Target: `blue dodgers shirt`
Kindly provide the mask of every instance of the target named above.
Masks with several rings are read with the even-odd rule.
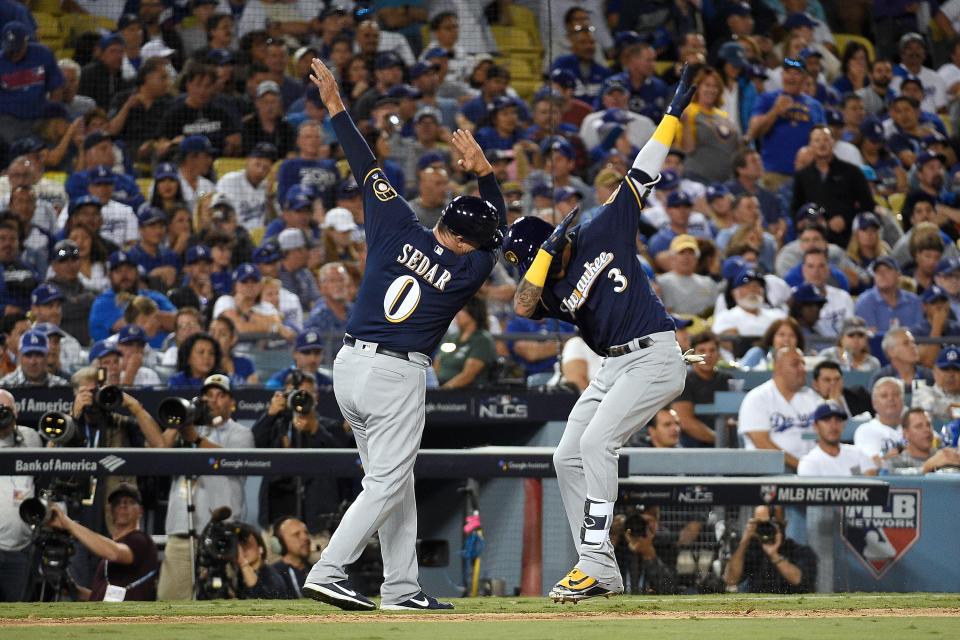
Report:
[[[632,86],[628,71],[624,71],[616,76],[627,86],[629,92],[628,105],[629,110],[649,117],[654,122],[659,122],[671,96],[668,85],[660,79],[652,76],[648,78],[638,87]]]
[[[794,159],[797,150],[808,143],[810,130],[816,125],[825,123],[825,114],[821,103],[805,94],[793,97],[794,105],[778,118],[770,129],[762,138],[762,160],[766,170],[789,175],[795,174]],[[751,117],[764,114],[771,110],[777,98],[785,92],[779,90],[764,93],[756,101]]]
[[[460,256],[439,244],[431,231],[420,225],[413,210],[388,179],[348,115],[344,111],[333,118],[333,123],[354,175],[362,185],[366,237],[368,249],[367,266],[347,326],[347,332],[356,338],[381,344],[389,349],[408,352],[433,353],[455,315],[485,282],[497,261],[494,251],[478,250]],[[492,173],[479,179],[480,195],[498,210],[501,231],[506,231],[506,207],[495,177]]]
[[[111,288],[98,296],[92,306],[89,321],[90,336],[94,341],[106,339],[113,333],[112,327],[123,315],[127,304],[117,304],[115,291]],[[136,294],[148,297],[156,303],[160,312],[177,312],[176,308],[165,295],[155,291],[141,288]],[[160,348],[166,336],[163,332],[158,332],[154,337],[148,340],[148,344],[155,349]]]
[[[146,201],[139,188],[134,178],[128,175],[114,172],[115,181],[113,194],[111,199],[131,207],[136,212]],[[88,194],[89,178],[89,170],[83,170],[71,174],[67,179],[64,186],[68,195],[71,200]]]
[[[144,271],[148,275],[153,270],[159,267],[166,266],[171,266],[175,268],[179,275],[181,268],[179,256],[173,251],[167,248],[159,247],[156,256],[152,256],[144,250],[140,242],[129,249],[127,253]]]
[[[595,352],[603,354],[607,348],[624,344],[634,339],[658,332],[675,331],[675,326],[659,297],[655,294],[636,254],[635,238],[641,207],[639,196],[631,179],[624,178],[613,197],[590,222],[574,228],[571,255],[567,270],[561,279],[548,281],[541,298],[541,308],[546,310],[545,315],[572,322],[580,328],[583,339]]]
[[[4,55],[0,55],[0,113],[8,114],[21,119],[30,119],[39,118],[46,102],[46,94],[60,87],[65,81],[52,52],[45,46],[35,43],[29,43],[25,57],[18,62],[13,62]],[[28,135],[30,131],[24,131],[22,135]]]
[[[283,203],[288,189],[295,184],[313,188],[318,197],[322,197],[326,208],[334,207],[334,191],[339,183],[341,177],[335,161],[330,159],[308,160],[301,158],[292,158],[283,161],[278,171],[277,178],[277,198],[279,203]]]
[[[570,323],[553,318],[538,320],[516,316],[510,319],[506,326],[505,333],[538,333],[543,335],[561,333],[575,333],[575,327]],[[511,353],[517,361],[523,365],[527,375],[552,371],[557,360],[556,355],[535,362],[531,362],[520,357],[514,350],[514,342],[509,342],[507,345]]]
[[[584,71],[579,59],[573,53],[557,57],[553,62],[552,70],[563,69],[571,72],[577,79],[577,84],[575,88],[574,97],[592,105],[599,96],[604,80],[612,74],[610,70],[590,60],[588,70]]]

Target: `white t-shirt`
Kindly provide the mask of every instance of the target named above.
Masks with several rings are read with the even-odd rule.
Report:
[[[850,294],[841,289],[829,285],[825,285],[826,290],[825,295],[827,301],[821,309],[819,318],[814,327],[815,332],[823,336],[834,337],[838,336],[846,319],[854,315],[854,304]]]
[[[941,66],[937,71],[948,90],[955,84],[960,81],[960,67],[952,63],[948,63]],[[954,96],[950,95],[951,102]]]
[[[279,312],[283,319],[284,324],[300,331],[303,327],[304,316],[302,306],[298,297],[293,293],[285,288],[281,287],[279,291]]]
[[[830,455],[818,445],[799,461],[797,474],[801,476],[844,476],[863,475],[868,471],[878,468],[872,458],[853,445],[845,444],[839,444],[840,449],[838,455],[834,456]]]
[[[652,136],[656,128],[652,120],[643,115],[628,111],[629,121],[626,126],[628,138],[633,145],[641,149]],[[580,126],[580,136],[585,146],[588,150],[600,144],[598,129],[603,124],[602,120],[607,110],[601,110],[586,115]]]
[[[224,295],[219,297],[216,301],[213,309],[212,318],[217,318],[227,310],[236,310],[237,308],[235,300],[233,296]],[[265,301],[261,301],[252,307],[251,311],[263,315],[276,315],[279,311],[270,303]]]
[[[20,475],[16,476],[0,476],[0,513],[0,551],[18,551],[27,547],[31,541],[32,529],[19,517],[19,507],[24,500],[34,496],[34,481],[32,476]],[[18,430],[23,440],[18,446],[36,448],[43,446],[37,431],[30,428],[20,427]],[[15,446],[14,437],[12,433],[8,437],[0,438],[0,450]]]
[[[810,388],[805,386],[795,393],[789,402],[784,397],[771,379],[747,393],[741,405],[738,416],[739,432],[744,435],[745,449],[756,449],[748,433],[767,431],[773,444],[788,453],[800,459],[816,445],[816,441],[804,439],[804,434],[812,433],[812,417],[815,410],[822,402],[821,396]]]
[[[252,186],[247,178],[244,169],[225,174],[217,183],[216,188],[217,192],[226,194],[236,208],[237,223],[250,232],[265,226],[266,204],[267,199],[266,188],[267,179],[263,180],[259,186]]]
[[[738,305],[733,308],[718,313],[714,316],[713,331],[718,334],[731,329],[736,329],[739,335],[748,336],[762,336],[773,321],[786,317],[786,313],[779,309],[762,308],[758,314],[750,313]]]
[[[101,236],[123,248],[128,245],[139,241],[139,229],[138,220],[135,213],[131,207],[115,200],[111,200],[101,208],[102,223],[100,229]],[[59,228],[65,228],[68,216],[68,209],[64,208],[59,215],[57,220]]]
[[[592,381],[598,372],[603,362],[603,357],[595,353],[585,342],[580,336],[574,336],[565,343],[561,355],[561,363],[565,363],[574,360],[585,360],[587,367],[587,379]]]
[[[764,279],[767,301],[771,307],[782,310],[785,314],[789,300],[792,295],[792,288],[779,276],[772,274],[764,274]],[[714,309],[715,315],[728,309],[724,294],[719,294]]]
[[[88,13],[109,18],[115,22],[121,17],[127,0],[77,0],[77,4]]]
[[[924,66],[921,70],[919,74],[916,74],[919,78],[924,90],[924,98],[921,103],[921,109],[932,113],[936,113],[940,107],[947,106],[948,98],[947,88],[941,76],[934,70]],[[904,78],[895,73],[894,77],[889,87],[896,93],[900,93],[900,86]],[[897,69],[906,70],[901,65],[897,65]]]
[[[864,423],[857,428],[854,434],[854,446],[870,457],[883,455],[885,451],[893,448],[902,449],[906,444],[900,425],[892,427],[880,422],[877,417]]]

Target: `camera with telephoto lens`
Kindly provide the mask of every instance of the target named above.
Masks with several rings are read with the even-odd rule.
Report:
[[[118,386],[107,383],[107,373],[105,368],[101,367],[97,369],[97,387],[93,394],[94,404],[103,411],[110,412],[117,411],[122,407],[123,401],[123,392]]]
[[[196,554],[197,599],[204,600],[235,598],[239,592],[236,575],[228,571],[228,566],[237,558],[240,524],[235,522],[227,522],[232,513],[229,507],[223,506],[214,510],[210,521],[199,535]]]
[[[83,437],[80,433],[74,420],[69,414],[55,411],[48,411],[41,416],[38,426],[38,433],[45,440],[59,447],[75,447],[83,445]]]
[[[771,519],[772,520],[759,521],[756,525],[756,535],[761,543],[767,543],[775,540],[776,536],[779,531],[779,526],[777,522]]]
[[[157,411],[161,428],[180,429],[195,425],[209,425],[213,423],[213,416],[206,402],[201,397],[195,397],[190,400],[175,396],[163,399],[160,403]]]
[[[291,370],[286,379],[286,384],[294,387],[286,396],[287,406],[294,412],[300,415],[305,415],[311,413],[315,405],[315,398],[310,392],[298,389],[306,378],[303,372],[298,369]]]
[[[626,517],[624,526],[626,534],[636,537],[643,537],[647,536],[647,522],[641,512],[635,512],[630,514]]]

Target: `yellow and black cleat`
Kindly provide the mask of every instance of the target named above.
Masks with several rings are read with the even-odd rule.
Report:
[[[584,574],[579,569],[575,568],[557,583],[549,593],[549,597],[555,602],[563,603],[570,602],[576,603],[582,600],[601,596],[606,597],[613,595],[618,595],[622,593],[622,588],[609,587],[601,584],[595,579]]]

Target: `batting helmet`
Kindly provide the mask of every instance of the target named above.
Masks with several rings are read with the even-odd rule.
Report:
[[[521,271],[525,273],[532,263],[540,247],[553,231],[554,227],[542,219],[534,216],[525,216],[516,220],[509,229],[503,241],[503,254],[505,259],[519,267]]]
[[[452,232],[480,245],[484,249],[493,250],[499,245],[503,237],[502,232],[499,228],[500,217],[495,207],[483,199],[471,196],[457,196],[442,211],[440,221]]]

